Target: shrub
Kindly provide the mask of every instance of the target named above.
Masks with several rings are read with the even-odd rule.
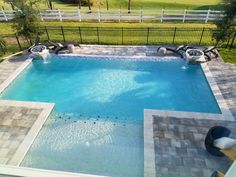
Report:
[[[77,4],[81,3],[81,6],[89,6],[89,2],[91,7],[93,5],[93,2],[90,0],[91,1],[85,0],[61,0],[62,2],[70,4]]]
[[[217,41],[217,42],[216,46],[219,42],[223,42],[231,38],[232,36],[232,31],[236,30],[235,29],[235,25],[236,9],[236,1],[234,0],[224,0],[224,7],[223,5],[224,11],[224,15],[223,17],[219,17],[219,20],[215,22],[217,29],[213,31],[212,37]]]
[[[31,39],[40,33],[40,23],[38,22],[39,20],[39,12],[37,8],[36,3],[39,1],[37,0],[15,0],[13,3],[13,4],[17,10],[15,14],[15,19],[14,19],[12,27],[17,31],[17,35],[21,36],[28,40],[29,39]]]

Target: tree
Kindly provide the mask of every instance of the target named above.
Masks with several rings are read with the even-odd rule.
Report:
[[[128,0],[128,13],[130,13],[131,7],[131,0]]]
[[[109,4],[108,0],[106,0],[106,5],[108,11],[109,9]]]
[[[89,0],[63,0],[64,3],[73,4],[78,4],[80,6],[90,6],[88,5],[92,6],[93,4],[94,3]]]
[[[37,3],[40,1],[36,0],[15,0],[11,2],[15,7],[16,11],[15,16],[12,27],[16,30],[17,35],[20,36],[24,37],[27,41],[31,41],[31,39],[40,33],[39,13],[39,12],[37,9]]]
[[[79,0],[79,8],[80,10],[82,5],[81,0]]]
[[[52,5],[52,1],[50,0],[48,0],[48,7],[52,10],[53,9]]]
[[[216,41],[216,45],[217,45],[221,42],[223,42],[229,40],[232,36],[232,31],[234,31],[235,24],[236,10],[236,0],[224,0],[224,15],[221,17],[219,17],[219,20],[215,22],[216,26],[217,26],[216,30],[213,31],[212,36]]]
[[[91,9],[91,5],[90,0],[88,0],[88,5],[90,11]]]

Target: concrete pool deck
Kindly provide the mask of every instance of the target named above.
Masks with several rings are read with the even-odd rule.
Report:
[[[220,94],[224,100],[225,107],[229,109],[233,117],[225,115],[225,117],[212,114],[191,113],[172,111],[145,110],[144,127],[145,155],[145,176],[167,177],[176,175],[186,177],[193,177],[198,176],[208,177],[212,171],[222,169],[225,171],[229,167],[231,162],[224,158],[215,158],[206,153],[203,144],[204,138],[208,129],[214,125],[224,125],[232,130],[236,127],[235,119],[236,115],[236,66],[224,63],[221,59],[215,59],[207,63],[210,72],[218,88],[216,95],[220,90]],[[8,138],[1,136],[1,140],[0,149],[0,163],[4,164],[19,165],[27,149],[22,153],[21,149],[23,145],[22,144],[27,137],[31,137],[27,144],[28,149],[46,119],[53,108],[52,104],[45,106],[40,105],[40,103],[28,103],[18,102],[18,106],[12,104],[13,100],[0,103],[1,118],[0,125],[0,136],[2,131],[8,135]],[[137,56],[141,57],[148,56],[156,56],[156,50],[157,46],[109,46],[87,45],[81,45],[81,48],[76,48],[76,54],[85,55],[108,55],[131,56]],[[10,81],[15,80],[11,73],[19,74],[27,65],[26,57],[17,57],[4,61],[0,65],[0,89],[2,85],[6,88],[9,83],[7,80],[11,79]],[[16,135],[16,129],[23,125],[27,125],[22,132]],[[6,122],[13,122],[16,118],[19,124],[12,123],[8,123],[8,129],[6,129]],[[33,130],[36,126],[37,128],[33,136],[29,135],[30,130]],[[236,133],[234,130],[231,134],[236,138]],[[40,124],[36,124],[36,120],[41,120]],[[6,143],[13,143],[12,147]],[[21,155],[17,155],[17,152],[21,152]],[[47,113],[42,113],[47,109]],[[43,114],[43,118],[38,118]],[[13,144],[16,139],[17,143]],[[10,133],[10,137],[16,138],[9,138]]]

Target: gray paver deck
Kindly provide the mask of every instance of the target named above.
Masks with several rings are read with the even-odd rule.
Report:
[[[232,162],[225,157],[216,157],[209,154],[205,149],[204,144],[204,140],[206,135],[209,128],[216,125],[220,125],[228,127],[232,132],[232,137],[236,137],[236,122],[221,121],[211,120],[203,120],[180,118],[171,117],[165,116],[167,117],[154,116],[154,134],[155,152],[156,174],[157,177],[171,177],[175,176],[188,177],[210,177],[211,173],[215,170],[227,171]]]
[[[214,60],[210,62],[209,61],[208,65],[211,72],[225,100],[226,101],[229,108],[235,119],[236,117],[236,66],[232,64],[221,62],[223,61],[218,60]]]
[[[76,48],[75,52],[76,54],[91,55],[106,55],[125,56],[157,56],[157,46],[121,46],[103,45],[81,45],[81,47]],[[167,51],[167,55],[169,55],[173,56],[174,54]]]
[[[4,106],[0,106],[0,159],[0,163],[3,164],[7,164],[11,159],[29,131],[32,126],[40,113],[42,112],[42,109],[36,109],[24,107]]]
[[[16,70],[25,60],[26,58],[27,60],[28,55],[24,56],[18,57],[14,57],[10,59],[5,60],[1,63],[0,64],[0,84],[1,84]]]

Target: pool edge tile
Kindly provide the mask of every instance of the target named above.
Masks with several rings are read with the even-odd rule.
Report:
[[[156,176],[155,161],[155,150],[153,136],[154,138],[153,131],[153,118],[152,113],[150,114],[151,113],[147,110],[144,110],[144,147],[144,177],[147,177]]]

